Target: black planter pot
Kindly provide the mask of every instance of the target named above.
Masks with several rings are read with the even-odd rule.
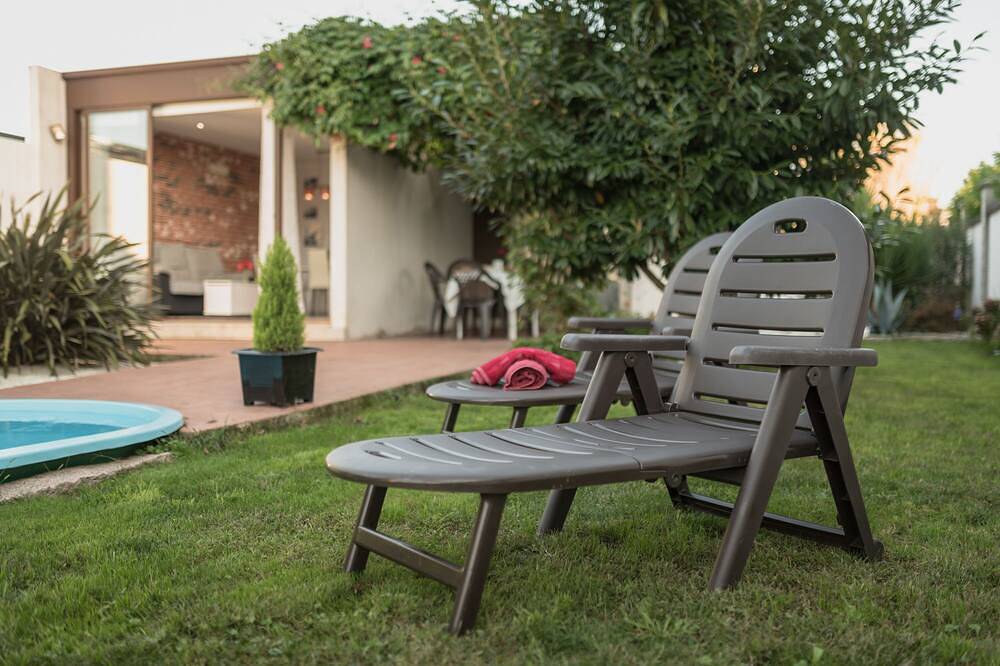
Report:
[[[308,347],[288,352],[270,352],[253,349],[242,349],[233,351],[239,358],[240,370],[244,405],[250,405],[259,402],[283,407],[298,402],[312,402],[314,390],[316,355],[321,349]]]

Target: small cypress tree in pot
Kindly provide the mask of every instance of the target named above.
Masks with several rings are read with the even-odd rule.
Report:
[[[253,348],[235,351],[239,358],[244,404],[249,405],[259,402],[281,406],[313,400],[317,348],[304,347],[304,315],[300,308],[297,286],[297,266],[287,242],[278,236],[269,249],[259,275],[261,293],[253,313]]]

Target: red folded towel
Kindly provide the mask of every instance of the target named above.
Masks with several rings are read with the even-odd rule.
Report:
[[[543,365],[530,359],[524,359],[515,362],[508,369],[504,376],[504,383],[503,390],[536,390],[541,388],[548,382],[549,374]]]
[[[576,371],[576,364],[572,360],[551,352],[536,348],[525,347],[513,349],[485,363],[474,370],[471,379],[472,383],[492,386],[497,384],[511,366],[516,362],[522,360],[531,360],[540,364],[549,374],[553,382],[560,384],[565,384],[572,380]]]

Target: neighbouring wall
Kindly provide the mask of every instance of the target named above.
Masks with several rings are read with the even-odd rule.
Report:
[[[153,207],[154,249],[157,242],[170,242],[201,246],[218,247],[227,270],[234,271],[239,260],[256,258],[258,250],[258,218],[260,161],[257,156],[157,131],[154,136]]]
[[[988,273],[986,277],[985,288],[985,298],[992,300],[1000,300],[1000,208],[990,214],[987,219],[988,228],[987,233],[987,241],[984,245],[984,250],[986,257]]]
[[[23,140],[5,136],[0,136],[0,200],[0,219],[6,224],[10,222],[9,215],[11,199],[18,203],[22,203],[32,194],[30,172],[31,157],[29,147]]]
[[[51,127],[60,126],[64,131],[67,127],[65,85],[60,73],[42,67],[32,66],[29,70],[29,134],[22,139],[0,135],[0,196],[2,200],[3,213],[0,218],[6,220],[9,216],[11,198],[21,204],[37,192],[56,195],[67,182],[67,144],[65,140],[59,142],[53,137]],[[33,206],[37,209],[42,203],[39,198]]]
[[[444,187],[434,172],[416,173],[400,165],[396,160],[359,146],[349,145],[341,149],[339,161],[336,149],[332,149],[330,181],[333,196],[331,249],[335,281],[343,280],[339,294],[332,297],[331,322],[335,329],[343,327],[344,337],[353,338],[403,334],[428,330],[433,297],[423,266],[425,261],[431,261],[444,271],[453,260],[473,256],[472,208]],[[346,200],[336,201],[340,193],[346,193]],[[334,172],[346,166],[346,175]]]

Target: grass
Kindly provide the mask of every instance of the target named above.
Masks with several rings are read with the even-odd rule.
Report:
[[[709,593],[705,584],[725,524],[718,518],[672,510],[662,485],[636,483],[581,490],[564,534],[539,540],[532,534],[545,494],[517,494],[508,504],[477,631],[459,640],[444,633],[452,598],[446,588],[374,556],[366,574],[355,579],[339,570],[363,487],[328,477],[321,461],[330,448],[359,438],[439,428],[442,410],[419,395],[400,393],[305,426],[249,435],[209,435],[173,444],[177,459],[60,496],[39,497],[0,506],[0,661],[7,663],[293,662],[596,663],[1000,663],[1000,564],[997,551],[1000,465],[1000,361],[965,343],[895,342],[878,344],[882,365],[859,373],[847,420],[874,530],[886,544],[887,560],[875,564],[775,533],[761,533],[742,583],[734,592]],[[469,496],[390,491],[382,524],[388,532],[460,561],[476,504]],[[786,465],[771,508],[832,523],[832,511],[819,462],[811,458]],[[484,409],[462,414],[466,428],[504,425],[506,413]]]

